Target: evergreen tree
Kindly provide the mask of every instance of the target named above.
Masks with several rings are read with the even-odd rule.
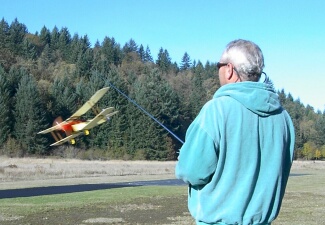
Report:
[[[190,57],[187,52],[185,52],[182,58],[181,66],[180,69],[182,70],[186,70],[190,68],[191,66],[191,62]]]
[[[107,106],[111,106],[120,112],[116,115],[105,125],[109,127],[108,131],[109,147],[118,150],[122,153],[126,153],[130,155],[129,151],[128,146],[129,139],[128,132],[129,127],[128,118],[130,114],[129,107],[130,104],[127,99],[111,87],[107,96],[108,98]],[[123,79],[121,75],[116,68],[112,68],[108,74],[105,83],[107,87],[113,85],[121,92],[128,96],[128,91],[126,82]]]
[[[159,50],[158,56],[157,57],[156,64],[161,68],[163,65],[165,56],[164,55],[164,49],[161,47]]]
[[[91,75],[87,78],[80,79],[80,80],[76,85],[76,93],[81,102],[85,102],[89,100],[94,93],[105,86],[103,75],[97,71],[91,71]],[[105,95],[104,95],[100,102],[107,96]]]
[[[160,116],[161,120],[166,127],[172,132],[179,137],[180,137],[180,133],[179,133],[181,125],[180,116],[180,103],[179,98],[177,94],[172,88],[169,83],[165,82],[164,82],[161,87],[162,88],[158,91],[161,93],[161,97],[163,101],[161,104]],[[179,140],[177,140],[174,136],[169,133],[165,133],[169,135],[167,136],[164,142],[166,145],[167,151],[167,155],[166,157],[171,160],[171,159],[175,159],[176,154],[175,149],[177,149],[181,147]],[[170,140],[168,143],[168,136]]]
[[[93,66],[93,50],[89,48],[83,53],[79,53],[78,59],[76,65],[76,70],[78,75],[81,76],[88,76],[91,74],[91,70]]]
[[[27,33],[27,27],[23,24],[18,22],[17,17],[11,24],[9,28],[9,46],[10,48],[15,54],[20,55],[22,54],[22,47],[25,36]]]
[[[160,69],[164,72],[168,72],[169,68],[170,70],[171,64],[171,57],[170,59],[168,51],[163,49],[164,48],[160,48],[156,62],[156,63]]]
[[[139,150],[139,144],[142,140],[141,139],[141,134],[138,134],[141,130],[139,126],[141,122],[138,121],[143,117],[141,110],[137,108],[134,104],[129,101],[125,104],[126,108],[125,116],[127,114],[127,126],[125,135],[124,140],[126,140],[124,145],[127,151],[127,153],[135,159],[145,159],[145,157],[142,150]],[[138,81],[138,77],[134,70],[128,72],[127,82],[129,85],[129,90],[126,83],[122,83],[126,86],[122,86],[120,85],[116,87],[122,87],[122,91],[131,99],[135,102],[135,98],[136,93],[134,92],[134,88]]]
[[[67,61],[69,59],[70,55],[70,48],[71,36],[67,28],[66,29],[65,27],[61,29],[59,33],[60,33],[58,41],[58,48],[60,51],[61,56],[64,61]]]
[[[206,71],[203,65],[199,60],[197,64],[194,68],[193,66],[193,71],[195,75],[200,75],[203,79],[208,77],[204,74],[206,74]]]
[[[101,47],[98,42],[93,49],[93,60],[92,69],[93,71],[97,71],[104,72],[105,70],[104,71],[104,66],[101,53]]]
[[[44,74],[46,70],[47,70],[49,66],[53,61],[53,59],[52,52],[48,44],[46,44],[39,58],[38,57],[38,62],[39,70],[43,72]],[[44,77],[46,77],[45,75]]]
[[[101,46],[99,40],[97,39],[94,45],[94,48],[100,48]]]
[[[102,45],[102,53],[104,57],[103,63],[107,69],[110,65],[114,65],[117,66],[121,64],[122,58],[122,53],[120,47],[118,43],[116,43],[114,38],[111,39],[107,37],[105,37],[103,42]]]
[[[73,81],[69,79],[69,74],[64,74],[66,75],[61,78],[57,77],[54,81],[49,91],[52,100],[51,109],[50,107],[51,117],[51,121],[48,121],[51,123],[56,117],[60,116],[64,119],[66,119],[72,115],[78,108],[82,103],[83,105],[83,99],[78,99],[78,97],[76,93]]]
[[[31,43],[28,39],[24,39],[22,46],[22,55],[23,55],[25,59],[34,60],[37,58],[37,52],[34,44]]]
[[[108,38],[110,37],[105,37],[102,44],[102,50],[101,48],[102,53],[105,58],[104,60],[104,64],[111,65],[109,64],[114,64],[115,58],[115,40],[113,39]]]
[[[49,30],[50,29],[47,29],[44,25],[39,35],[40,40],[43,47],[47,45],[50,46],[51,42],[51,34]]]
[[[192,92],[190,96],[190,101],[191,117],[194,118],[196,117],[200,110],[207,100],[207,92],[204,87],[203,85],[204,79],[204,72],[200,66],[201,65],[198,65],[194,74],[192,82]]]
[[[322,114],[318,114],[318,115],[317,119],[315,123],[315,128],[317,133],[315,137],[315,144],[316,142],[317,146],[321,146],[325,145],[325,115],[324,113]],[[325,155],[324,156],[325,158]]]
[[[55,26],[52,30],[50,39],[51,41],[51,45],[50,43],[51,50],[56,51],[59,47],[59,40],[60,34],[58,28]]]
[[[78,59],[78,58],[81,53],[85,53],[89,48],[90,50],[90,42],[87,35],[84,36],[79,38],[78,34],[75,34],[71,40],[70,57],[71,62],[75,63]]]
[[[153,59],[151,55],[151,52],[148,45],[147,45],[145,53],[145,56],[144,61],[147,62],[153,62]]]
[[[161,77],[160,73],[156,70],[153,70],[135,84],[135,98],[136,102],[161,123],[168,126],[175,126],[174,129],[178,128],[177,124],[178,112],[178,103],[176,95],[173,92],[171,88]],[[170,154],[170,150],[166,144],[166,140],[168,133],[167,131],[156,123],[146,115],[143,114],[137,118],[138,126],[137,134],[135,136],[138,140],[138,149],[144,149],[146,159],[167,159]],[[173,127],[169,128],[173,131]]]
[[[123,52],[126,54],[132,52],[138,52],[138,47],[136,43],[133,39],[130,39],[129,42],[126,43],[123,48]]]
[[[91,45],[90,41],[88,37],[88,35],[85,35],[80,39],[82,44],[81,47],[82,45],[82,51],[84,52],[91,47]]]
[[[74,34],[74,35],[71,40],[70,47],[70,57],[69,62],[74,63],[76,63],[78,59],[78,57],[80,53],[81,51],[82,53],[81,45],[79,41],[79,37],[78,34]]]
[[[218,72],[217,67],[215,63],[210,63],[208,60],[205,65],[206,76],[209,78],[210,77],[211,77],[215,78],[215,74],[219,73]],[[218,80],[218,75],[217,78]]]
[[[27,72],[25,68],[21,68],[17,66],[12,66],[9,71],[7,78],[9,89],[10,97],[13,98],[16,94],[18,87],[18,85],[21,79],[26,72],[27,74]]]
[[[283,105],[287,104],[286,103],[286,95],[284,91],[284,89],[282,89],[282,90],[277,92],[277,93],[279,97],[280,103]]]
[[[162,131],[160,127],[158,129],[156,123],[137,108],[134,109],[134,115],[130,124],[131,128],[134,133],[132,135],[133,140],[131,140],[133,145],[135,149],[135,154],[140,155],[141,153],[143,159],[148,159],[161,158],[156,154],[162,150],[161,145],[163,140],[162,135]],[[156,97],[151,93],[156,90],[152,88],[153,84],[151,81],[148,88],[146,81],[137,80],[139,81],[134,84],[135,95],[134,99],[138,105],[139,105],[154,117],[158,119],[158,108],[154,112],[155,105],[152,100]],[[149,75],[145,77],[149,79]]]
[[[12,107],[11,102],[9,89],[7,79],[6,81],[6,76],[5,72],[1,66],[0,67],[0,119],[1,117],[0,124],[0,146],[2,146],[5,142],[9,136],[12,130],[12,123],[14,119],[12,115],[12,110],[11,112]]]
[[[291,94],[289,93],[286,97],[285,102],[284,100],[283,106],[288,112],[291,117],[295,130],[295,151],[298,151],[302,149],[305,142],[306,143],[307,142],[306,138],[301,130],[301,126],[300,125],[303,119],[304,108],[299,99],[298,98],[295,102]],[[297,154],[294,156],[297,157]]]
[[[37,133],[42,130],[48,127],[48,125],[46,122],[45,108],[41,101],[40,94],[38,90],[36,80],[29,74],[25,73],[22,77],[17,89],[15,111],[14,113],[16,121],[15,122],[15,132],[16,139],[24,153],[33,154],[46,154],[46,144],[47,142],[46,137],[38,135]]]
[[[7,22],[3,19],[0,22],[0,65],[2,65],[6,72],[7,71],[8,71],[12,65],[16,63],[14,52],[10,50],[11,40],[10,42],[9,30],[9,26]]]
[[[141,44],[138,51],[138,54],[141,60],[141,61],[145,62],[145,52],[142,44]]]
[[[197,64],[196,60],[194,60],[192,66],[194,69],[197,65]],[[197,62],[200,63],[200,61]]]
[[[3,18],[0,22],[0,49],[4,50],[2,49],[9,47],[9,25]]]

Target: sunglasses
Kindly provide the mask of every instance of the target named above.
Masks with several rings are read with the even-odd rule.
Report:
[[[229,63],[224,63],[218,62],[216,65],[219,70],[222,66],[225,66]]]

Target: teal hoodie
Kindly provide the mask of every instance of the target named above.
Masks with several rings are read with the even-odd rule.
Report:
[[[222,86],[215,94],[212,100],[206,103],[188,129],[186,135],[186,140],[180,151],[179,159],[175,171],[176,177],[183,180],[189,184],[188,205],[191,214],[198,224],[234,224],[251,225],[271,223],[278,215],[288,178],[293,158],[294,142],[294,128],[289,115],[282,107],[272,85],[258,82],[241,82]]]

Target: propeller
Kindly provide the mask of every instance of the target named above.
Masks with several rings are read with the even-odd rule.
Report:
[[[63,122],[63,120],[61,116],[57,117],[53,122],[53,126],[55,126]]]

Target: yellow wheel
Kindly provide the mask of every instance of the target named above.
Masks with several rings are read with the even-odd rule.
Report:
[[[75,139],[71,139],[70,142],[73,146],[76,142]]]
[[[91,134],[90,133],[89,130],[84,130],[84,134],[87,135]]]

